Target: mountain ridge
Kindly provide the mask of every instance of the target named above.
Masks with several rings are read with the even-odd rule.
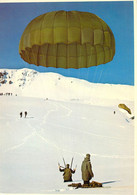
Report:
[[[97,99],[99,100],[103,99],[110,100],[120,100],[133,101],[134,97],[134,86],[115,84],[110,84],[92,83],[88,82],[88,81],[76,78],[62,76],[61,74],[49,72],[45,73],[41,73],[32,69],[29,69],[26,68],[22,69],[0,69],[0,93],[4,95],[6,93],[11,93],[14,95],[33,97],[47,98],[58,100],[77,100],[93,102],[91,100]]]

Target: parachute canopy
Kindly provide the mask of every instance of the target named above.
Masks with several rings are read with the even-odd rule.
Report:
[[[124,109],[125,110],[130,114],[131,114],[131,110],[124,104],[119,104],[118,107]]]
[[[19,52],[22,59],[30,64],[34,64],[38,66],[52,67],[61,68],[82,68],[86,67],[95,66],[109,62],[113,59],[115,52],[115,40],[112,32],[108,25],[100,18],[94,14],[86,12],[72,11],[52,11],[44,14],[37,17],[30,22],[24,31],[21,38],[19,46]]]

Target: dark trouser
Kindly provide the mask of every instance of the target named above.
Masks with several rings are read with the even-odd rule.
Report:
[[[84,184],[88,184],[89,186],[89,181],[84,181]]]

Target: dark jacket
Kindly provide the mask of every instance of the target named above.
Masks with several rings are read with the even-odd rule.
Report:
[[[72,173],[75,173],[75,170],[70,169],[72,168],[67,168],[63,169],[59,168],[60,172],[65,172],[63,174],[64,182],[68,181],[72,181]]]
[[[92,171],[92,166],[91,165],[90,158],[86,157],[82,163],[81,169],[82,173],[82,177],[83,181],[89,181],[93,176],[94,178],[94,175]]]

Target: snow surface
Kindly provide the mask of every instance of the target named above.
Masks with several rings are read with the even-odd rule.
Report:
[[[15,193],[60,194],[119,194],[130,195],[134,194],[134,122],[131,118],[134,114],[134,87],[125,85],[96,84],[74,78],[70,78],[54,73],[40,73],[30,69],[12,70],[5,70],[1,69],[0,72],[5,72],[0,81],[6,80],[4,84],[0,84],[0,100],[0,158],[0,193],[8,194],[9,193],[15,194]],[[74,157],[73,168],[77,165],[76,173],[73,176],[73,182],[79,183],[83,183],[81,176],[81,164],[87,152],[90,153],[94,176],[93,180],[100,182],[110,182],[103,185],[103,188],[81,189],[76,189],[67,186],[70,183],[64,183],[62,175],[58,169],[58,162],[64,167],[62,157],[64,157],[66,163],[70,163],[73,156]],[[118,108],[118,103],[125,103],[131,110],[131,115],[125,111]],[[27,110],[28,114],[27,118],[20,118],[19,113]]]

